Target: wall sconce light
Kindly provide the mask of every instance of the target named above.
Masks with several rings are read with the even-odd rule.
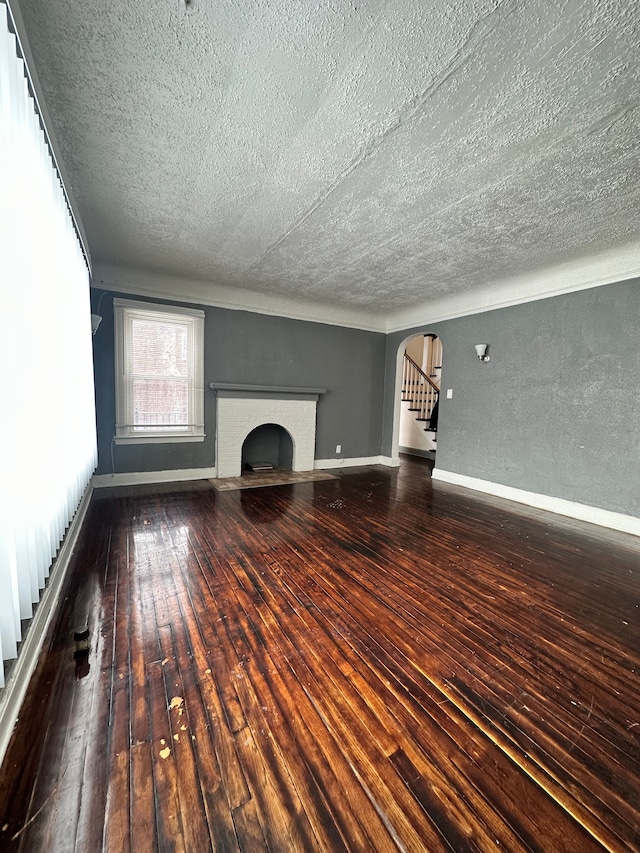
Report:
[[[100,296],[96,310],[96,313],[91,313],[91,323],[92,335],[94,337],[103,318],[100,314],[100,309],[102,301],[104,297],[109,291],[103,291]]]
[[[491,355],[487,354],[488,344],[476,344],[475,347],[476,353],[480,361],[485,362],[490,361],[490,356]]]

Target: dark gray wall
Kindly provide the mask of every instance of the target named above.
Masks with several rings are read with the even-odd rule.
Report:
[[[396,358],[400,343],[413,334],[425,331],[437,333],[444,341],[442,389],[453,388],[453,400],[441,399],[436,464],[438,468],[542,494],[562,498],[632,515],[640,515],[640,281],[633,280],[408,330],[387,336],[383,438],[383,454],[391,454]],[[491,362],[480,364],[473,347],[478,343],[490,344]]]
[[[97,473],[110,473],[112,469],[111,454],[113,448],[114,472],[134,472],[209,467],[215,465],[215,395],[207,388],[211,381],[303,387],[324,387],[328,391],[318,399],[316,458],[334,458],[336,444],[342,444],[341,457],[374,457],[380,455],[385,344],[384,334],[199,305],[205,312],[205,442],[196,443],[129,445],[110,445],[115,429],[115,394],[112,299],[115,294],[108,294],[103,298],[100,311],[104,319],[94,338],[94,354],[99,461]],[[97,306],[101,291],[93,290],[92,305]]]

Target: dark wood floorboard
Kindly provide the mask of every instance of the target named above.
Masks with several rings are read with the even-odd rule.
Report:
[[[546,853],[640,850],[640,554],[637,539],[432,482],[425,462],[405,459],[399,471],[377,467],[342,471],[336,480],[221,493],[206,483],[108,490],[96,493],[75,555],[67,593],[49,632],[0,775],[0,850],[24,853],[118,853],[304,851],[540,851]],[[74,662],[73,631],[85,623],[90,627],[91,648],[88,660]]]

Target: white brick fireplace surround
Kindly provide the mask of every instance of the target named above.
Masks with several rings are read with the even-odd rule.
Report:
[[[241,474],[241,460],[243,443],[252,430],[265,424],[278,424],[290,434],[293,444],[293,458],[292,471],[305,471],[314,469],[316,429],[316,408],[319,395],[325,393],[325,389],[246,385],[223,383],[211,383],[210,387],[217,395],[216,418],[216,465],[218,478],[235,477]]]

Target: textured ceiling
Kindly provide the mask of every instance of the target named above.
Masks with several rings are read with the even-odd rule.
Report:
[[[188,8],[182,0],[19,0],[36,68],[95,260],[282,296],[291,296],[385,313],[635,241],[640,233],[640,163],[637,155],[640,98],[640,20],[636,0],[351,0],[192,0]]]

